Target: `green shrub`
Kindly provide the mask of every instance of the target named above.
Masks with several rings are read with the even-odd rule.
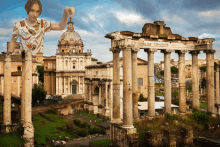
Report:
[[[166,113],[165,116],[166,119],[177,119],[178,117],[178,115],[174,114],[172,115],[168,113]]]
[[[140,102],[145,101],[147,101],[147,97],[146,99],[143,95],[144,94],[140,94],[139,99]]]
[[[102,128],[95,127],[91,127],[91,129],[90,127],[88,133],[91,134],[97,134],[97,133],[105,135],[103,134],[105,134],[105,130]]]
[[[79,136],[84,137],[88,136],[88,131],[84,129],[79,129],[81,130],[76,130],[76,134]]]
[[[81,124],[81,121],[78,119],[74,119],[73,121],[75,125],[79,126],[80,128]]]
[[[191,118],[196,121],[200,124],[208,124],[210,122],[210,118],[209,114],[205,113],[207,112],[201,111],[195,111],[195,109],[191,115]]]
[[[51,109],[45,112],[47,114],[53,113],[51,114],[56,114],[54,110]]]
[[[80,127],[85,128],[89,125],[88,124],[85,120],[81,125]]]

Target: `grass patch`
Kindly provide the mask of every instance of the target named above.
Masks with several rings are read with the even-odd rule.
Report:
[[[22,145],[23,145],[24,142],[20,137],[18,132],[14,132],[16,133],[1,134],[0,135],[0,146],[3,147],[16,147]]]
[[[102,139],[104,140],[99,140],[92,142],[92,145],[98,145],[104,147],[108,147],[112,144],[111,143],[110,139]]]
[[[0,112],[3,112],[3,104],[4,103],[0,102]]]
[[[164,83],[155,83],[155,86],[160,85],[158,86],[163,85],[164,85]]]
[[[45,115],[51,116],[49,117],[55,118],[53,119],[57,121],[56,122],[52,122],[43,117],[38,114],[33,117],[33,124],[35,129],[34,136],[36,140],[40,143],[44,143],[47,144],[46,140],[46,136],[47,136],[51,139],[56,140],[63,140],[65,136],[68,136],[70,140],[75,138],[69,133],[65,131],[63,131],[57,130],[57,127],[61,127],[66,125],[71,121],[67,120],[63,119],[63,118],[52,113],[48,113]],[[59,137],[60,136],[62,137]]]
[[[83,111],[81,111],[81,112],[85,117],[95,119],[96,120],[95,124],[98,125],[101,123],[106,121],[106,119],[104,119],[98,118],[96,114],[89,114]]]
[[[157,90],[155,90],[155,96],[163,96],[164,95],[163,92],[161,92]]]
[[[203,102],[203,100],[200,100],[200,109],[207,109],[207,102]]]

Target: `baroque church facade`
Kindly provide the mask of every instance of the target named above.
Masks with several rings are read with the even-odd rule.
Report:
[[[44,59],[44,88],[47,92],[47,96],[61,96],[63,99],[76,96],[76,94],[82,96],[84,99],[84,109],[90,113],[94,114],[98,114],[104,117],[111,118],[112,114],[113,86],[113,65],[112,61],[102,64],[97,64],[97,59],[92,58],[91,50],[87,50],[87,52],[83,52],[84,48],[83,42],[80,36],[74,29],[73,22],[70,20],[68,23],[67,31],[62,34],[58,42],[58,48],[55,56],[51,56]],[[141,95],[142,93],[144,97],[148,97],[147,72],[147,61],[139,58],[137,59],[138,75],[138,90]],[[121,108],[120,106],[121,118],[123,109],[122,105],[123,91],[123,75],[122,70],[123,66],[122,57],[120,60],[121,70],[120,75],[121,83],[120,102]]]

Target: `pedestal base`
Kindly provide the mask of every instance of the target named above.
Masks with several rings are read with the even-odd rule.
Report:
[[[2,125],[1,132],[3,134],[5,134],[11,132],[11,125]]]
[[[126,128],[126,129],[121,126],[122,125],[116,124],[111,123],[110,128],[110,135],[111,143],[111,147],[136,147],[138,146],[138,142],[139,134],[137,132],[136,128],[128,128],[130,129]]]
[[[23,133],[23,139],[25,142],[24,147],[34,147],[34,129],[33,124],[29,123],[25,124],[23,126],[24,135]]]

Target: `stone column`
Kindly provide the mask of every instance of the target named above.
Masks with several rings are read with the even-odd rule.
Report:
[[[133,119],[132,102],[132,75],[131,58],[131,48],[123,48],[123,128],[126,128],[131,129],[129,128],[134,128],[133,123]]]
[[[219,97],[219,65],[217,65],[216,72],[216,104],[220,104]]]
[[[99,106],[98,111],[100,115],[102,111],[102,108],[100,106],[102,105],[101,100],[101,93],[102,87],[102,83],[100,81],[99,86],[99,104],[98,108]]]
[[[198,73],[198,53],[199,55],[200,51],[190,51],[190,53],[192,56],[192,91],[193,95],[192,102],[192,107],[197,110],[201,109],[200,108],[199,97],[199,88]]]
[[[25,142],[25,146],[29,147],[30,146],[35,146],[33,145],[34,141],[34,128],[32,122],[32,57],[31,50],[25,50],[25,80],[24,78],[25,86],[23,88],[27,89],[25,91],[25,110],[24,123],[23,128],[24,126],[24,133],[23,137],[26,143]]]
[[[154,79],[154,52],[157,50],[153,49],[147,49],[145,50],[148,54],[148,116],[150,117],[154,117],[155,115],[155,89],[154,84],[155,86]]]
[[[133,50],[132,53],[132,97],[133,103],[132,101],[133,105],[133,117],[136,121],[138,118],[138,97],[139,99],[138,94],[138,90],[137,75],[137,52],[139,51]]]
[[[186,112],[186,93],[185,78],[185,55],[186,51],[176,51],[177,54],[178,52],[179,58],[179,70],[178,74],[179,82],[179,113],[181,114],[185,114]]]
[[[109,99],[108,103],[109,109],[109,114],[111,120],[112,117],[112,85],[110,81],[109,84]]]
[[[119,48],[117,48],[112,51],[113,53],[113,116],[112,123],[121,123],[120,110],[120,66],[119,55],[120,51]]]
[[[107,116],[108,118],[109,114],[109,109],[108,100],[109,102],[108,93],[108,83],[106,80],[105,87],[105,93],[106,103],[105,112],[105,116]]]
[[[206,80],[207,96],[207,111],[211,113],[214,113],[214,107],[215,109],[214,100],[214,56],[215,50],[204,50],[204,53],[206,53],[206,74],[207,72],[206,78],[207,82]]]
[[[164,61],[165,59],[164,64],[164,113],[170,113],[171,115],[171,72],[170,59],[170,55],[172,51],[166,50],[162,50],[160,51],[164,53]]]
[[[25,81],[24,83],[25,79],[25,53],[26,52],[22,51],[22,84],[21,88],[22,86],[21,101],[21,118],[20,122],[22,126],[24,122],[25,109],[24,111],[25,107],[24,109],[25,105],[25,98],[24,100],[25,96],[25,88],[22,87],[25,87]]]
[[[10,132],[11,118],[11,53],[7,52],[3,52],[4,58],[4,93],[3,97],[4,96],[3,113],[3,128],[2,132],[4,133],[8,133]]]

